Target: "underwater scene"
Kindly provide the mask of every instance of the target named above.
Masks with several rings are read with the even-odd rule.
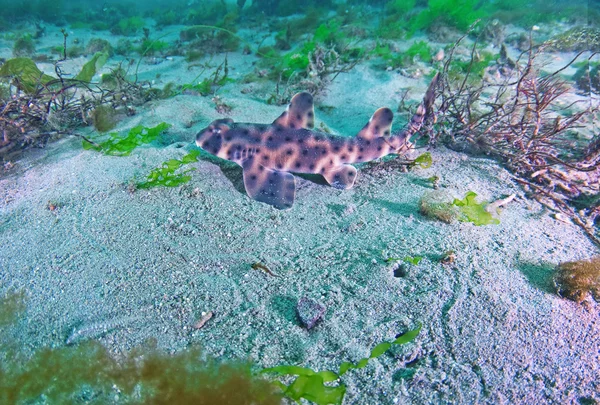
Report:
[[[600,404],[600,1],[436,0],[292,0],[0,1],[0,404],[357,404]]]

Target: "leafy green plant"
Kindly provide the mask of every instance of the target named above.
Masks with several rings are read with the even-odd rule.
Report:
[[[431,62],[432,58],[431,54],[432,52],[431,48],[427,42],[423,41],[414,42],[404,54],[410,63],[412,63],[417,55],[420,60],[427,63]]]
[[[144,27],[145,23],[144,19],[138,16],[133,16],[135,17],[125,18],[121,19],[111,31],[115,34],[118,34],[128,36],[133,36]]]
[[[476,20],[486,16],[485,11],[479,7],[481,1],[477,0],[428,0],[428,7],[410,20],[408,24],[408,32],[410,36],[418,31],[423,30],[427,30],[434,25],[439,24],[443,24],[454,27],[462,31],[466,31]]]
[[[444,222],[445,223],[452,223],[459,215],[459,211],[458,207],[447,201],[452,197],[447,192],[439,190],[432,190],[432,191],[424,193],[419,202],[419,212],[426,217]]]
[[[417,56],[422,61],[427,63],[431,62],[432,58],[431,54],[432,52],[431,47],[424,41],[419,41],[414,43],[405,52],[393,52],[390,48],[389,44],[378,42],[373,50],[373,54],[380,57],[385,61],[387,66],[391,66],[392,68],[409,66],[414,64]]]
[[[170,44],[167,42],[159,40],[144,39],[144,40],[138,50],[139,50],[140,54],[150,56],[158,53],[158,54],[162,53],[166,51],[170,48]]]
[[[26,34],[21,36],[15,40],[13,47],[13,57],[30,57],[34,55],[35,51],[35,46],[33,38],[30,34]]]
[[[420,155],[410,163],[410,166],[413,167],[417,166],[423,169],[431,168],[432,164],[432,158],[430,152],[426,152]]]
[[[473,55],[473,59],[466,60],[452,59],[449,69],[449,77],[453,79],[462,80],[465,74],[469,73],[469,78],[479,80],[483,78],[485,70],[490,64],[492,62],[498,58],[498,56],[486,51],[478,51],[476,50]]]
[[[213,94],[221,87],[230,82],[234,81],[228,77],[228,65],[227,58],[225,58],[224,62],[216,68],[214,72],[209,77],[205,78],[200,82],[196,84],[184,84],[181,89],[183,91],[189,90],[197,92],[203,96]],[[195,82],[200,75],[204,72],[204,70],[192,81]]]
[[[112,130],[116,125],[118,121],[116,111],[112,106],[108,105],[100,105],[95,108],[91,113],[92,123],[95,129],[99,132],[106,132]]]
[[[54,77],[44,74],[37,66],[34,61],[29,58],[22,57],[7,60],[0,68],[0,81],[13,80],[13,83],[20,89],[27,93],[32,93],[37,89],[39,85],[47,83],[55,79]]]
[[[157,139],[160,134],[168,129],[169,125],[163,122],[154,127],[150,128],[142,126],[137,126],[131,129],[126,137],[119,137],[118,132],[109,133],[109,139],[99,143],[94,143],[84,140],[82,144],[83,148],[89,150],[95,150],[103,153],[107,155],[120,156],[127,156],[138,146],[149,143]]]
[[[197,157],[201,153],[197,150],[193,150],[184,156],[183,156],[181,160],[171,159],[163,163],[160,168],[153,169],[147,177],[147,181],[136,183],[136,188],[141,189],[146,189],[160,186],[171,187],[175,187],[187,182],[192,178],[187,173],[197,169],[193,168],[189,168],[181,173],[175,173],[183,166],[198,161]]]
[[[476,200],[477,195],[474,191],[469,191],[462,200],[455,198],[452,204],[458,207],[460,214],[457,219],[463,222],[471,222],[477,226],[493,224],[498,224],[501,222],[496,218],[495,218],[485,209],[486,203],[477,203]]]
[[[406,256],[403,258],[399,258],[391,257],[386,259],[386,263],[397,263],[395,262],[403,261],[410,264],[417,265],[418,265],[423,258],[422,256]]]
[[[85,63],[80,72],[74,79],[79,80],[85,82],[91,82],[92,78],[96,74],[97,70],[101,68],[106,62],[108,60],[109,54],[105,52],[97,52],[89,61]]]
[[[326,370],[318,372],[308,368],[290,365],[283,365],[264,369],[260,373],[268,373],[280,376],[297,376],[291,384],[287,385],[277,380],[275,384],[281,388],[285,396],[300,403],[301,399],[305,399],[313,402],[319,405],[325,405],[332,404],[341,405],[343,401],[346,390],[346,386],[341,382],[336,385],[327,385],[324,383],[331,383],[339,380],[339,378],[351,369],[360,369],[365,367],[371,359],[377,358],[386,352],[394,345],[402,345],[411,342],[417,337],[421,329],[420,325],[415,329],[407,332],[401,335],[395,340],[391,342],[384,342],[379,344],[373,348],[369,357],[361,359],[357,363],[347,362],[342,363],[337,372]]]

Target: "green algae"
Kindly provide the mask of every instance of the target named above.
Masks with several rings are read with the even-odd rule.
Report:
[[[109,139],[99,143],[95,142],[92,143],[86,140],[81,141],[83,148],[87,150],[94,150],[108,155],[117,156],[128,156],[133,150],[139,146],[153,142],[161,134],[169,128],[169,124],[163,122],[154,127],[150,128],[139,125],[131,129],[125,137],[120,137],[118,132],[113,132],[109,134]]]
[[[348,371],[354,369],[360,369],[366,367],[369,361],[380,356],[389,350],[392,346],[406,344],[414,340],[420,332],[421,326],[418,327],[401,335],[391,342],[384,342],[379,344],[373,348],[369,356],[360,360],[356,363],[348,362],[343,362],[340,366],[337,372],[329,370],[319,371],[315,371],[309,368],[301,367],[293,365],[283,365],[265,369],[260,372],[265,373],[274,374],[280,376],[294,376],[296,377],[292,383],[288,385],[278,381],[275,382],[282,390],[285,396],[299,403],[304,399],[311,401],[318,405],[327,405],[331,404],[342,405],[346,390],[346,386],[340,381],[337,385],[325,384],[335,382]]]
[[[85,82],[91,82],[93,77],[100,68],[105,64],[109,57],[108,53],[104,52],[97,52],[89,61],[85,63],[80,72],[76,77],[75,75],[75,80],[79,80]]]
[[[189,181],[191,178],[188,173],[197,169],[193,168],[190,168],[180,173],[176,173],[182,166],[193,163],[198,161],[198,157],[200,153],[198,150],[193,150],[185,156],[183,156],[181,160],[171,159],[163,163],[160,167],[153,169],[147,177],[146,181],[136,183],[136,188],[141,189],[147,189],[161,186],[168,187],[176,187]]]
[[[462,222],[471,222],[477,226],[493,224],[498,224],[501,222],[496,218],[495,218],[485,209],[486,203],[477,203],[476,200],[477,195],[474,191],[469,191],[462,200],[455,198],[452,204],[458,207],[460,214],[457,219]]]
[[[11,291],[0,298],[0,377],[0,403],[20,405],[37,403],[54,404],[101,404],[116,403],[139,404],[190,404],[201,405],[230,404],[249,405],[253,404],[274,405],[281,403],[281,396],[270,382],[253,374],[252,364],[245,362],[231,362],[227,363],[205,358],[197,346],[172,354],[161,352],[152,341],[123,354],[118,359],[96,340],[69,346],[42,347],[34,349],[32,353],[25,353],[23,343],[14,339],[12,327],[26,315],[25,293]]]
[[[40,70],[32,59],[25,57],[18,57],[6,61],[0,68],[0,80],[12,80],[17,87],[28,94],[34,93],[41,84],[45,84],[55,80],[55,78],[45,74]]]

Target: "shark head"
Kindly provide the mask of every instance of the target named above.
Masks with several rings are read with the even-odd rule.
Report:
[[[196,134],[196,145],[210,153],[217,155],[217,154],[221,148],[225,134],[233,127],[233,119],[219,119],[214,121],[207,127]]]

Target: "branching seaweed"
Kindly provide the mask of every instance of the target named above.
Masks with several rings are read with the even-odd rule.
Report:
[[[558,75],[580,57],[581,52],[563,68],[549,74],[543,74],[537,60],[544,51],[545,45],[535,46],[530,42],[530,48],[521,54],[517,61],[503,69],[505,76],[494,83],[470,79],[476,51],[475,43],[471,57],[471,67],[467,66],[465,75],[458,80],[452,80],[449,74],[454,56],[454,47],[450,52],[438,89],[439,109],[439,122],[430,133],[430,145],[440,141],[455,149],[468,150],[486,154],[500,159],[514,175],[516,180],[536,199],[551,209],[561,212],[582,228],[594,242],[600,245],[600,238],[594,225],[600,215],[600,139],[598,135],[586,141],[578,140],[574,132],[599,111],[599,106],[589,99],[565,103],[561,102],[571,89]]]
[[[30,58],[17,58],[6,61],[0,68],[0,82],[7,83],[2,88],[2,93],[9,93],[0,97],[0,158],[7,161],[24,149],[32,145],[44,145],[49,139],[66,134],[73,134],[72,129],[83,125],[87,125],[93,121],[93,111],[100,106],[106,106],[129,115],[135,114],[134,106],[144,103],[151,95],[146,84],[136,84],[127,80],[125,71],[119,67],[108,74],[103,75],[102,84],[96,84],[91,81],[97,70],[106,60],[107,54],[102,52],[97,54],[85,64],[81,72],[73,79],[66,78],[60,67],[60,61],[55,63],[55,76],[44,74]]]

